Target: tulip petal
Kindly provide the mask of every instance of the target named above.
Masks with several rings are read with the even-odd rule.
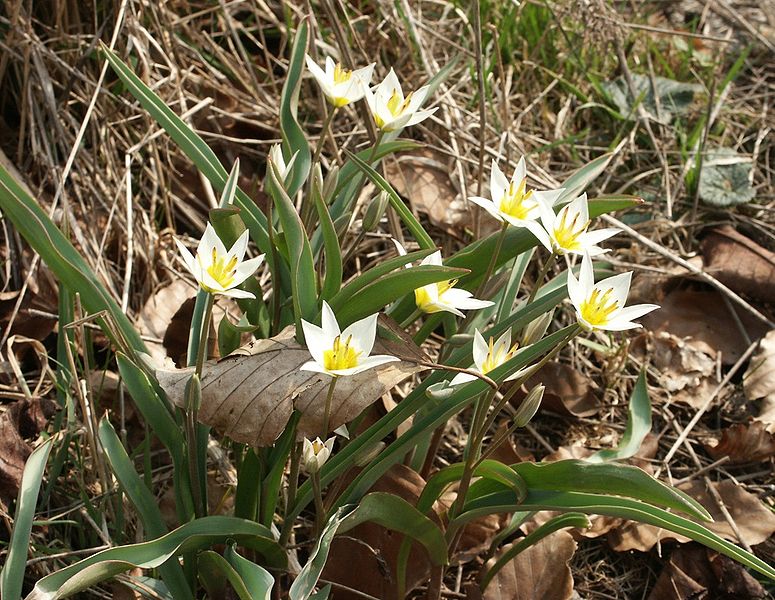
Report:
[[[173,238],[181,255],[184,264],[189,271],[196,277],[196,273],[194,267],[196,260],[188,249],[181,241],[176,238]]]
[[[449,383],[450,386],[454,386],[463,384],[468,383],[477,379],[474,375],[467,373],[458,373]]]
[[[490,181],[490,189],[493,203],[496,207],[500,205],[500,203],[504,196],[507,188],[509,187],[509,181],[503,173],[494,159],[492,162]]]
[[[361,352],[364,356],[368,356],[373,348],[376,334],[378,314],[373,314],[352,324],[345,329],[342,334],[342,339],[346,340],[351,334],[352,338],[352,345],[357,351]]]
[[[386,355],[376,355],[367,357],[360,361],[358,365],[352,368],[336,370],[332,370],[331,373],[337,376],[344,376],[353,375],[378,366],[391,362],[397,362],[401,360],[397,357]]]
[[[340,335],[341,331],[335,316],[332,310],[326,301],[324,299],[321,313],[321,322],[322,330],[326,337],[332,341],[336,337]]]
[[[473,196],[475,197],[469,197],[469,201],[474,203],[481,207],[497,220],[501,222],[504,220],[502,214],[491,200],[485,198],[479,197]]]
[[[324,363],[324,352],[332,347],[333,343],[333,338],[326,335],[323,329],[302,319],[301,323],[307,347],[315,362],[321,365]]]
[[[236,299],[255,299],[255,295],[251,292],[237,288],[230,288],[219,293],[223,294],[222,295]]]
[[[472,353],[473,361],[479,371],[482,371],[482,366],[486,360],[489,350],[488,342],[484,338],[478,329],[475,329],[472,348]]]

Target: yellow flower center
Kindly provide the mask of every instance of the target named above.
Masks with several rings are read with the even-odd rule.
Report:
[[[337,336],[334,341],[332,349],[324,351],[323,358],[324,368],[329,371],[349,369],[357,366],[358,362],[358,358],[361,352],[358,352],[351,346],[352,336],[348,336],[343,345],[340,336]]]
[[[575,213],[572,220],[568,222],[569,211],[565,207],[561,212],[560,222],[554,227],[554,239],[557,247],[556,250],[581,250],[581,245],[578,238],[586,231],[590,221],[580,222],[580,213]]]
[[[504,346],[499,346],[497,350],[494,349],[494,341],[491,336],[489,339],[489,349],[486,357],[481,367],[481,372],[484,376],[489,372],[498,367],[514,356],[519,345],[515,343],[508,351]]]
[[[618,309],[619,305],[618,301],[612,300],[613,288],[610,288],[604,292],[597,288],[595,288],[586,300],[582,302],[579,307],[579,311],[582,317],[586,322],[595,327],[604,326],[608,323],[612,314]]]
[[[530,212],[534,210],[538,203],[532,198],[533,190],[526,190],[526,177],[517,185],[512,181],[501,200],[499,210],[503,213],[508,215],[516,219],[524,220],[528,219]]]
[[[317,439],[313,441],[312,440],[311,444],[313,452],[316,456],[325,448],[325,444],[321,441]]]
[[[343,68],[341,64],[337,63],[334,70],[333,76],[333,80],[335,84],[340,84],[348,82],[352,76],[352,71],[348,69]]]
[[[410,92],[402,102],[398,90],[394,89],[392,94],[387,103],[387,107],[394,118],[399,116],[409,107],[413,92]]]
[[[424,312],[430,314],[443,311],[432,299],[426,288],[430,286],[423,286],[423,287],[415,289],[415,297],[417,307]],[[455,286],[458,280],[456,279],[429,285],[435,285],[437,290],[437,297],[439,301],[445,292]]]
[[[211,263],[206,272],[224,289],[228,289],[233,282],[236,271],[237,257],[233,256],[226,262],[226,257],[218,256],[217,249],[213,246]],[[208,291],[205,286],[201,286]]]

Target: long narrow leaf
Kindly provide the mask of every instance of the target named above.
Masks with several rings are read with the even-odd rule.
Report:
[[[53,439],[49,439],[34,450],[28,458],[24,468],[17,501],[14,523],[5,564],[0,575],[0,597],[9,600],[19,600],[21,596],[28,552],[30,545],[30,536],[35,513],[38,496],[48,457],[53,443]]]
[[[298,100],[304,66],[304,57],[308,42],[308,21],[303,19],[296,31],[288,69],[282,91],[280,102],[280,117],[281,131],[286,158],[296,155],[292,175],[288,184],[288,194],[293,197],[307,178],[309,173],[311,160],[309,144],[297,119]]]
[[[274,540],[268,529],[254,522],[225,516],[208,516],[188,523],[162,537],[151,541],[104,550],[53,573],[39,580],[31,593],[27,596],[27,600],[54,600],[79,592],[132,568],[152,569],[157,568],[172,557],[207,548],[213,544],[224,543],[231,538],[241,545],[255,549],[265,557],[271,567],[285,568],[285,553]]]
[[[325,259],[325,274],[324,281],[321,291],[321,298],[328,301],[340,291],[342,283],[343,271],[342,256],[338,237],[329,210],[324,201],[318,180],[315,175],[312,185],[312,193],[319,220],[324,243]]]

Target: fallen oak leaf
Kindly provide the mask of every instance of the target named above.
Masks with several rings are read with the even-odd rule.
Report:
[[[747,400],[763,400],[758,415],[758,419],[766,424],[769,431],[775,431],[775,329],[761,339],[758,348],[753,356],[743,377],[743,387]]]
[[[727,455],[731,463],[735,464],[762,461],[767,459],[775,454],[775,434],[768,432],[762,422],[754,421],[749,424],[736,424],[722,430],[722,437],[715,445],[703,444],[709,455],[716,460]]]
[[[292,325],[272,338],[251,342],[219,361],[207,361],[203,368],[201,380],[201,404],[198,416],[200,421],[227,435],[235,441],[261,447],[272,445],[285,427],[295,407],[302,412],[297,431],[299,438],[320,436],[323,425],[326,396],[331,379],[328,375],[299,370],[300,365],[310,360],[309,350],[295,341]],[[354,375],[339,378],[333,394],[329,426],[332,430],[350,421],[397,384],[424,368],[414,362],[391,362]],[[157,368],[154,375],[172,403],[182,408],[185,404],[185,387],[194,369],[169,369]],[[385,352],[381,341],[376,340],[375,353]]]

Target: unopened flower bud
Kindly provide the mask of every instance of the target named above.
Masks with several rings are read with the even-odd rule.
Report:
[[[473,335],[469,333],[457,333],[459,334],[454,334],[447,339],[447,344],[451,346],[456,347],[462,346],[472,341],[473,339]]]
[[[325,178],[321,191],[326,204],[330,204],[331,203],[339,181],[339,165],[335,165],[330,168]]]
[[[522,337],[521,346],[526,346],[535,343],[543,337],[547,330],[552,320],[554,310],[541,315],[526,326]]]
[[[362,223],[362,228],[364,232],[369,232],[375,230],[386,210],[389,200],[389,196],[386,192],[382,191],[369,203],[364,212]]]
[[[449,386],[448,383],[445,381],[430,385],[425,391],[426,396],[431,399],[438,400],[445,400],[452,396],[455,391],[455,389]]]
[[[543,397],[545,389],[545,385],[539,384],[532,389],[524,399],[520,405],[513,419],[514,424],[518,427],[523,427],[528,424],[536,413],[539,407]]]
[[[313,474],[318,472],[328,459],[332,452],[335,440],[332,436],[324,444],[319,437],[312,441],[306,438],[303,441],[302,461],[305,469],[308,474]]]

